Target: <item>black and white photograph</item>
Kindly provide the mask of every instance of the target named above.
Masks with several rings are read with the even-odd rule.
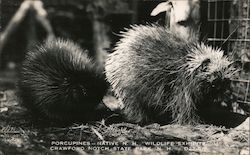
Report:
[[[250,155],[250,0],[0,0],[0,155],[97,155],[102,154],[115,155]]]

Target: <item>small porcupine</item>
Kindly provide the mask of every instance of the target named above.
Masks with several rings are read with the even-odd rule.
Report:
[[[199,115],[199,111],[214,103],[217,104],[231,83],[229,79],[236,70],[232,65],[232,61],[224,55],[222,50],[218,48],[215,49],[200,42],[194,39],[186,40],[182,38],[177,34],[163,27],[156,25],[136,25],[122,33],[122,37],[115,47],[114,52],[109,55],[106,61],[105,69],[107,79],[110,83],[114,92],[121,101],[123,105],[122,112],[126,119],[131,122],[143,124],[150,122],[168,122],[184,124],[195,124],[200,123],[202,119]]]
[[[55,39],[51,41],[48,41],[27,53],[27,54],[20,71],[20,76],[18,84],[19,92],[19,96],[23,105],[27,107],[32,112],[43,118],[49,118],[49,120],[59,120],[63,121],[72,120],[87,120],[95,119],[96,109],[97,106],[101,101],[106,92],[108,85],[105,79],[105,76],[103,72],[104,69],[98,66],[88,55],[87,50],[80,49],[80,46],[68,40],[59,39]]]

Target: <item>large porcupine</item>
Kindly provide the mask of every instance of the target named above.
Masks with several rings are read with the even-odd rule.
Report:
[[[23,104],[29,109],[40,117],[49,118],[49,120],[90,120],[95,119],[96,110],[97,106],[101,101],[106,92],[108,86],[103,71],[104,69],[98,66],[88,55],[87,51],[82,49],[72,41],[60,39],[56,39],[52,41],[47,41],[42,45],[28,52],[22,66],[20,73],[20,79],[18,83],[19,91],[19,95]]]
[[[194,39],[186,40],[165,28],[155,25],[146,26],[140,25],[136,25],[121,34],[123,38],[118,42],[113,53],[109,55],[105,67],[107,79],[110,83],[115,93],[120,99],[123,105],[122,111],[127,120],[131,122],[143,124],[150,122],[173,122],[183,124],[194,124],[199,123],[202,119],[199,114],[209,106],[213,104],[219,104],[221,98],[230,84],[230,78],[236,69],[232,66],[232,61],[224,55],[222,50],[218,48],[215,49],[202,43],[200,43]]]

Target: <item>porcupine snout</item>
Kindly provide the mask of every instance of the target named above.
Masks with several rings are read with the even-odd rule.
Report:
[[[222,90],[223,88],[223,90],[229,87],[230,83],[230,79],[228,77],[224,76],[222,72],[221,71],[218,71],[214,72],[209,78],[208,76],[208,80],[211,85],[212,89],[218,90]]]

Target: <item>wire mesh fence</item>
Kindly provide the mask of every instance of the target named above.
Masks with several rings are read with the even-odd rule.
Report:
[[[232,54],[241,65],[241,70],[238,75],[231,80],[234,86],[234,91],[237,98],[237,102],[241,105],[250,105],[250,0],[203,0],[202,2],[203,8],[207,8],[206,11],[206,18],[205,24],[207,24],[207,39],[208,43],[214,46],[220,47],[225,50],[227,54]]]

